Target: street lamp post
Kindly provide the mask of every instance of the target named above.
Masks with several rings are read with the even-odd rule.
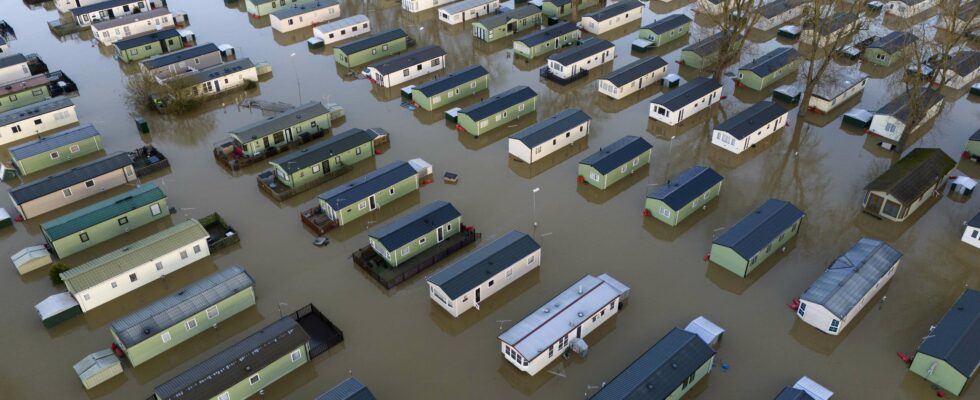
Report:
[[[295,61],[296,52],[290,54],[290,60],[295,73],[299,103],[302,104],[301,86],[298,71],[296,68]]]
[[[536,217],[536,194],[540,189],[541,188],[537,187],[532,190],[532,217],[533,223],[532,227],[535,232],[538,225],[538,223]]]

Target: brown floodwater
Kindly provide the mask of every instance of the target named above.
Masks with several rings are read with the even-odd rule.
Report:
[[[769,399],[805,374],[835,391],[839,399],[923,399],[935,396],[928,382],[910,373],[894,352],[910,353],[965,288],[980,286],[980,251],[959,242],[963,222],[980,210],[980,199],[937,198],[907,224],[879,222],[859,212],[863,186],[898,158],[856,130],[842,127],[840,117],[807,118],[807,123],[791,125],[742,155],[732,155],[709,143],[709,127],[771,94],[733,88],[731,78],[724,78],[726,101],[674,128],[648,120],[648,100],[661,91],[655,87],[617,102],[597,95],[594,80],[612,66],[564,87],[539,80],[537,70],[544,62],[514,60],[508,39],[490,44],[474,41],[467,25],[449,26],[438,21],[433,10],[414,15],[402,12],[397,1],[341,1],[344,15],[368,14],[376,31],[401,26],[421,44],[441,44],[449,54],[447,71],[478,63],[491,71],[491,94],[524,84],[540,93],[538,114],[479,138],[457,133],[436,113],[401,108],[397,89],[381,90],[340,70],[328,52],[310,52],[304,41],[311,33],[273,34],[266,20],[250,19],[240,2],[170,0],[171,9],[187,11],[199,42],[232,43],[240,56],[271,63],[275,72],[255,89],[216,99],[195,114],[174,118],[138,111],[126,102],[124,78],[133,67],[121,65],[85,35],[58,39],[45,26],[58,16],[51,6],[29,7],[15,0],[0,0],[1,16],[17,30],[13,51],[38,53],[52,70],[62,69],[78,83],[80,96],[75,98],[81,122],[95,124],[104,136],[107,151],[130,150],[150,142],[171,159],[171,170],[147,177],[165,190],[178,214],[65,260],[73,266],[180,221],[217,211],[241,233],[242,243],[51,330],[43,328],[32,306],[57,290],[42,271],[19,277],[11,266],[0,283],[5,303],[1,323],[0,399],[145,399],[155,386],[278,318],[280,309],[290,312],[312,302],[345,332],[345,342],[266,389],[265,399],[312,399],[352,373],[382,399],[583,399],[617,374],[669,330],[703,314],[727,330],[716,360],[731,365],[726,372],[717,368],[687,396],[702,399]],[[539,223],[535,236],[544,248],[543,266],[455,321],[429,300],[423,276],[387,292],[353,264],[348,255],[367,243],[366,231],[413,207],[439,199],[451,201],[483,235],[482,244],[512,229],[530,231],[535,216]],[[262,112],[236,106],[244,98],[294,103],[317,100],[341,103],[348,112],[339,129],[381,127],[392,133],[392,149],[337,180],[280,203],[271,200],[255,186],[261,164],[230,173],[213,160],[210,149],[232,129],[263,117]],[[255,278],[259,305],[149,362],[86,392],[71,369],[82,356],[111,345],[108,323],[216,270],[235,264],[243,265]],[[561,363],[564,377],[546,373],[533,377],[517,371],[501,356],[496,335],[585,274],[609,273],[634,289],[623,312],[586,338],[592,347],[586,359],[575,356]],[[801,322],[787,307],[835,258],[862,236],[884,239],[906,254],[895,278],[860,316],[840,337],[825,335]],[[418,157],[433,163],[437,177],[447,170],[461,175],[457,186],[437,182],[350,226],[331,232],[332,245],[316,249],[298,217],[299,210],[313,206],[317,193],[392,161]],[[789,200],[808,213],[799,237],[745,280],[703,261],[713,237],[771,196]],[[704,211],[674,229],[641,216],[645,191],[693,164],[709,164],[726,178],[723,194]],[[530,166],[508,160],[506,136],[567,107],[580,107],[595,119],[589,139]],[[626,134],[640,135],[655,144],[652,167],[603,192],[575,183],[577,161]],[[980,122],[979,100],[962,92],[947,95],[950,105],[913,146],[939,147],[957,158]],[[0,253],[5,257],[24,247],[43,242],[37,225],[69,210],[64,210],[0,231]],[[895,96],[894,71],[878,71],[861,98],[846,104],[874,110]],[[616,42],[618,68],[636,58],[629,50],[638,22],[603,36]],[[752,34],[745,61],[783,43],[771,32]],[[690,0],[654,3],[645,11],[644,24],[658,15],[690,10]],[[680,42],[650,53],[664,57],[677,73]],[[140,136],[132,122],[137,113],[146,117],[153,133]],[[980,179],[979,166],[960,162],[956,170]],[[974,382],[963,398],[980,398],[980,387]],[[700,74],[686,67],[678,71],[687,80]],[[13,209],[5,195],[0,206]]]

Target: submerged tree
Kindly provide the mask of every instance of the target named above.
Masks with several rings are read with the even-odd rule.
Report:
[[[142,72],[128,77],[127,86],[127,100],[135,106],[148,109],[154,109],[165,114],[182,114],[193,110],[202,104],[201,98],[192,91],[187,89],[191,84],[186,78],[176,77],[165,80],[160,80],[150,73]]]
[[[807,112],[815,89],[819,86],[833,83],[841,79],[840,69],[831,67],[834,59],[860,31],[866,30],[869,17],[867,13],[868,9],[862,2],[851,2],[844,0],[814,0],[805,7],[801,19],[803,31],[803,40],[809,44],[809,49],[803,53],[807,61],[802,64],[799,70],[799,80],[802,84],[800,105],[797,116],[802,116]]]
[[[718,38],[717,54],[710,68],[713,79],[720,81],[726,69],[739,61],[742,54],[745,50],[746,38],[761,16],[760,10],[764,2],[763,0],[698,0],[698,10],[709,17],[716,27]],[[715,14],[710,10],[720,10]]]

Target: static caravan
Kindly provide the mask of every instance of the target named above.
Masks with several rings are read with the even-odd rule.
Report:
[[[516,368],[533,376],[541,371],[569,350],[582,354],[587,349],[586,336],[619,312],[624,300],[628,297],[630,288],[607,274],[597,276],[587,275],[517,323],[498,337],[503,355]]]
[[[575,6],[571,0],[543,0],[541,3],[540,9],[546,17],[553,19],[558,19],[572,14],[573,8]],[[599,4],[599,0],[580,0],[577,7],[579,11],[595,6]]]
[[[576,108],[567,108],[547,119],[539,122],[512,135],[508,140],[508,148],[509,154],[526,163],[530,164],[578,141],[587,137],[592,119],[588,114]]]
[[[763,5],[759,9],[760,14],[754,26],[758,30],[767,31],[773,29],[794,19],[802,16],[805,6],[804,0],[777,0]]]
[[[183,42],[182,35],[175,29],[171,28],[148,33],[120,40],[113,44],[118,59],[124,62],[130,62],[142,60],[157,55],[171,52],[183,48]]]
[[[970,157],[976,161],[976,159],[980,159],[980,129],[979,129],[971,135],[968,140],[966,147],[966,151]]]
[[[883,9],[887,14],[903,18],[911,18],[923,12],[933,8],[940,4],[940,0],[893,0],[886,3]]]
[[[260,17],[268,15],[280,10],[290,8],[318,1],[316,0],[245,0],[244,2],[247,13],[253,16]]]
[[[792,387],[786,387],[778,393],[774,400],[830,400],[833,395],[832,391],[826,388],[809,378],[805,376],[797,381]]]
[[[207,43],[200,45],[182,49],[156,56],[140,61],[140,65],[142,72],[147,73],[159,78],[164,79],[169,78],[187,73],[209,68],[223,63],[222,56],[218,46],[212,43]]]
[[[577,46],[549,55],[547,67],[547,77],[558,82],[568,82],[587,75],[589,70],[600,67],[608,62],[612,62],[615,56],[615,45],[607,40],[597,38],[593,38],[583,42]]]
[[[577,167],[579,181],[590,184],[603,191],[625,177],[648,165],[652,156],[652,145],[644,139],[636,136],[628,135],[608,145],[580,161]]]
[[[369,173],[319,195],[318,198],[321,209],[329,219],[338,225],[342,226],[419,189],[418,171],[407,161],[395,161]]]
[[[413,87],[412,92],[412,101],[425,110],[431,111],[488,89],[490,76],[488,71],[481,65],[474,65],[453,72],[444,76]]]
[[[681,52],[681,64],[697,69],[705,68],[714,64],[717,60],[722,40],[722,32],[720,32],[700,40],[695,43],[683,48]]]
[[[39,74],[18,81],[4,84],[0,88],[0,112],[5,112],[41,102],[52,98],[50,85],[51,81],[47,74]]]
[[[680,399],[711,372],[715,359],[715,351],[696,334],[679,328],[674,328],[662,338],[592,396],[591,400],[660,399]]]
[[[712,200],[720,195],[724,179],[719,173],[707,166],[695,165],[657,186],[647,194],[644,207],[649,215],[671,226],[676,226],[689,216],[702,209]]]
[[[155,221],[169,216],[167,198],[163,191],[154,184],[149,183],[83,208],[40,225],[41,232],[50,249],[62,259],[124,234]]]
[[[960,240],[976,248],[980,249],[980,212],[969,221],[967,223],[962,236]]]
[[[0,84],[19,81],[32,77],[33,75],[28,57],[20,53],[13,53],[0,58]]]
[[[366,67],[362,73],[374,83],[387,88],[397,86],[405,82],[431,74],[444,69],[447,53],[440,47],[436,45],[429,45],[387,59],[378,63]]]
[[[401,0],[402,9],[414,13],[451,3],[457,0]]]
[[[513,47],[515,54],[530,59],[547,54],[564,47],[578,44],[578,41],[581,36],[581,31],[572,23],[563,21],[538,31],[514,40]]]
[[[892,278],[902,258],[902,253],[882,241],[862,238],[843,255],[837,258],[813,284],[800,296],[797,314],[800,319],[825,333],[837,336],[845,328],[870,301]]]
[[[686,119],[720,101],[722,89],[722,85],[716,81],[708,78],[701,77],[690,81],[667,93],[659,96],[651,101],[649,115],[652,118],[672,126],[682,122]]]
[[[354,377],[349,377],[330,390],[318,396],[315,400],[376,400],[374,394],[362,383]]]
[[[955,166],[955,162],[939,148],[915,148],[885,172],[865,187],[866,193],[863,203],[863,211],[876,217],[902,223],[916,212],[921,205],[933,197],[941,185],[945,184],[946,176]]]
[[[435,201],[410,212],[383,226],[368,233],[369,244],[376,254],[381,255],[391,267],[396,267],[405,262],[442,242],[446,239],[455,235],[461,230],[461,214],[451,203],[443,201]]]
[[[755,210],[744,217],[711,243],[710,261],[743,278],[747,276],[770,256],[778,251],[791,239],[797,235],[805,214],[790,202],[776,199],[769,199]]]
[[[740,154],[784,127],[788,124],[789,110],[786,109],[771,101],[761,101],[714,127],[711,143],[735,154]]]
[[[189,340],[195,336],[216,327],[220,323],[255,305],[254,279],[241,267],[236,265],[210,275],[192,284],[113,322],[110,327],[114,345],[122,351],[134,367],[139,365]]]
[[[918,89],[919,93],[913,96],[908,94],[898,96],[875,112],[868,131],[893,141],[899,141],[906,132],[912,132],[939,113],[944,103],[943,97],[939,92],[926,87]]]
[[[510,231],[487,245],[466,255],[466,256],[427,278],[430,298],[451,315],[458,318],[461,314],[472,308],[479,310],[479,305],[483,300],[506,287],[529,272],[540,266],[541,260],[541,247],[529,234],[516,231]]]
[[[800,38],[801,43],[807,44],[811,46],[822,47],[830,46],[835,47],[847,40],[849,36],[860,31],[861,23],[857,15],[853,13],[843,12],[837,12],[832,15],[830,19],[823,19],[816,22],[809,20],[804,23]]]
[[[358,36],[369,33],[371,30],[370,20],[364,15],[356,15],[314,27],[314,37],[321,39],[325,44],[329,44],[341,41]]]
[[[945,85],[951,88],[958,90],[970,84],[980,76],[980,51],[968,50],[955,53],[951,56],[948,62],[947,69],[944,71],[947,79]],[[937,77],[935,81],[940,82],[942,77]]]
[[[734,0],[696,0],[695,12],[704,13],[709,15],[716,16],[723,14],[727,6],[729,13],[733,13],[737,12],[735,9],[739,3]],[[740,3],[743,4],[748,4],[744,3]]]
[[[760,91],[779,80],[787,76],[796,74],[800,64],[800,56],[796,49],[792,47],[779,47],[743,66],[739,68],[737,80],[738,85]]]
[[[269,162],[273,168],[276,183],[292,189],[297,189],[301,190],[323,182],[358,163],[374,156],[374,149],[373,136],[370,132],[360,129],[354,128],[335,135],[329,138]]]
[[[520,118],[521,116],[535,112],[538,95],[534,90],[526,86],[517,86],[506,91],[459,110],[457,130],[464,130],[474,136],[479,136],[488,132],[493,129],[507,124]]]
[[[344,340],[343,333],[318,310],[311,304],[266,326],[155,387],[150,400],[236,400],[252,398],[282,378],[308,364],[316,357],[321,355]]]
[[[882,37],[877,38],[869,45],[865,49],[863,56],[864,60],[881,66],[888,67],[899,61],[903,58],[907,51],[914,51],[913,44],[919,40],[917,36],[909,32],[894,31]]]
[[[532,5],[526,5],[515,9],[501,13],[476,21],[472,24],[473,36],[486,42],[492,42],[496,40],[514,35],[517,32],[533,29],[542,24],[542,15],[541,10]]]
[[[78,122],[75,106],[69,98],[58,97],[16,109],[0,113],[0,145],[3,145],[28,138],[36,137],[44,133],[61,128]]]
[[[940,17],[937,26],[954,33],[963,33],[969,29],[974,31],[980,27],[980,21],[976,20],[977,8],[980,3],[976,0],[971,1],[962,3],[958,7],[955,6],[948,10],[940,10]],[[953,12],[957,15],[947,15]]]
[[[75,8],[86,6],[101,2],[106,0],[55,0],[54,3],[56,9],[61,13],[67,13],[71,10]]]
[[[102,45],[108,46],[117,41],[155,31],[171,28],[175,27],[175,21],[173,16],[169,10],[165,8],[160,8],[147,11],[93,24],[91,28],[94,38],[99,41]]]
[[[409,47],[407,34],[401,28],[395,28],[340,46],[334,48],[334,57],[336,62],[346,67],[351,68],[371,62],[403,51]]]
[[[258,82],[258,73],[256,65],[248,57],[220,64],[197,71],[191,72],[181,76],[178,83],[183,85],[183,90],[195,97],[204,97],[218,94],[246,86],[250,82]]]
[[[132,159],[128,154],[120,152],[102,158],[17,187],[10,190],[9,194],[18,213],[25,219],[32,218],[125,184],[137,181]]]
[[[476,19],[484,15],[496,12],[500,7],[500,0],[464,0],[459,2],[439,8],[438,15],[440,20],[449,24],[453,25]]]
[[[151,1],[145,0],[107,0],[71,9],[70,14],[78,26],[83,27],[87,27],[95,23],[110,20],[124,16],[148,11],[155,7]]]
[[[303,4],[299,4],[292,7],[279,10],[270,14],[270,24],[273,29],[279,32],[287,32],[320,24],[340,17],[341,13],[341,8],[338,0],[316,0],[316,1]]]
[[[87,312],[110,301],[163,277],[210,255],[207,241],[209,234],[197,220],[191,219],[80,265],[60,274],[68,290],[79,304],[83,312]]]
[[[843,103],[852,98],[861,94],[867,83],[868,75],[860,72],[857,68],[837,68],[832,74],[825,74],[825,77],[819,80],[816,84],[811,95],[808,105],[809,110],[825,114],[830,112]]]
[[[76,128],[65,130],[49,136],[39,138],[33,141],[12,147],[8,151],[14,164],[21,175],[29,175],[99,151],[103,149],[101,136],[97,129],[91,124],[86,124]]]
[[[644,47],[661,47],[679,38],[688,34],[690,30],[692,19],[684,14],[671,14],[652,23],[644,26],[639,31],[639,38],[649,42],[649,44],[644,44]]]
[[[964,396],[963,391],[980,366],[980,354],[977,350],[980,346],[980,313],[980,292],[968,287],[955,303],[935,326],[930,326],[929,332],[924,332],[922,341],[917,349],[910,368],[911,372],[920,376],[942,389],[959,396]]]
[[[650,57],[637,60],[623,67],[616,70],[600,79],[597,84],[599,92],[608,96],[614,99],[622,99],[647,87],[657,83],[667,74],[667,62],[659,57]]]
[[[270,151],[274,152],[300,139],[300,135],[305,132],[320,133],[331,127],[330,111],[320,102],[313,101],[304,104],[233,130],[230,133],[237,151],[248,157],[258,156]]]
[[[595,35],[599,35],[630,23],[641,19],[643,4],[636,0],[623,0],[607,6],[597,11],[585,15],[580,22],[580,26],[586,31]]]

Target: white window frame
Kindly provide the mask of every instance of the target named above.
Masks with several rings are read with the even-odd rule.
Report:
[[[217,305],[215,305],[206,309],[206,316],[208,320],[210,320],[216,318],[220,315],[220,311]]]
[[[260,382],[261,377],[260,379],[259,373],[257,373],[249,377],[249,383],[250,385],[254,385]]]
[[[301,359],[302,357],[302,353],[301,349],[296,349],[290,354],[290,358],[291,362],[295,362]]]
[[[191,318],[184,323],[185,329],[189,331],[195,329],[198,325],[196,318]]]
[[[161,334],[161,339],[163,343],[167,343],[171,341],[172,339],[172,335],[168,332],[170,331],[166,331]]]

